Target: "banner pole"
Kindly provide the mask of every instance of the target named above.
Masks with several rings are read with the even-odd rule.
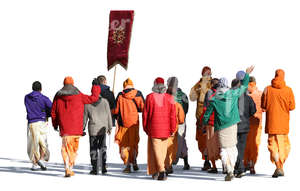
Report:
[[[116,75],[116,71],[117,65],[115,65],[114,68],[114,73],[113,84],[113,88],[112,91],[114,95],[115,93],[115,83]]]

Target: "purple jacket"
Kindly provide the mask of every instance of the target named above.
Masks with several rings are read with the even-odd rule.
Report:
[[[52,103],[49,98],[37,91],[34,91],[29,94],[25,96],[25,105],[27,112],[27,119],[29,123],[37,122],[38,121],[46,121],[46,118],[51,116],[51,113]]]

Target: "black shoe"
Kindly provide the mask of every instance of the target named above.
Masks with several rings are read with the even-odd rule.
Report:
[[[154,180],[158,180],[159,173],[156,173],[152,175],[152,179]]]
[[[139,169],[138,165],[137,164],[133,164],[133,169],[134,171],[138,171]]]
[[[101,170],[102,175],[103,174],[106,174],[107,172],[106,165],[104,165]]]
[[[234,176],[237,178],[241,178],[247,174],[244,172],[239,172]]]
[[[211,168],[206,172],[211,173],[218,174],[218,172],[217,168]]]
[[[131,173],[131,166],[129,165],[127,165],[125,169],[124,168],[123,173]]]
[[[167,176],[165,172],[163,171],[164,172],[159,172],[157,180],[167,180]]]
[[[171,167],[167,168],[165,174],[166,172],[167,177],[169,174],[173,174],[173,170],[172,165]]]
[[[211,168],[211,164],[210,163],[207,159],[204,163],[204,165],[202,169],[202,171],[206,171]]]
[[[183,170],[190,170],[190,165],[189,164],[185,164],[183,168]]]
[[[89,174],[94,175],[98,175],[99,173],[95,170],[91,170]]]

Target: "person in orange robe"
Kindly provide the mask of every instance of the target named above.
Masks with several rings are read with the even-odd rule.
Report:
[[[178,128],[179,124],[183,124],[185,120],[185,114],[183,108],[180,103],[176,102],[175,102],[176,112],[176,129],[174,134],[168,138],[168,146],[167,153],[165,161],[165,167],[167,175],[172,174],[173,172],[172,163],[176,160],[176,156],[178,148]],[[175,96],[176,94],[178,87],[178,81],[176,77],[170,77],[167,82],[168,86],[167,93],[171,95]],[[175,99],[175,97],[174,96],[174,101]]]
[[[202,70],[202,78],[191,88],[189,97],[192,102],[197,100],[196,118],[197,122],[196,123],[197,128],[196,129],[196,139],[198,143],[198,148],[199,150],[202,154],[202,159],[205,160],[202,170],[206,171],[211,168],[211,165],[208,159],[207,148],[206,143],[207,141],[206,134],[204,134],[202,128],[201,130],[202,125],[200,121],[201,121],[201,116],[203,112],[205,95],[206,95],[207,91],[211,88],[211,69],[207,66],[205,66]]]
[[[282,69],[278,69],[275,74],[275,78],[272,80],[271,85],[266,87],[263,93],[262,98],[262,108],[266,110],[266,120],[265,133],[268,134],[268,149],[270,152],[270,156],[271,162],[275,163],[276,169],[272,177],[276,178],[279,176],[284,176],[283,165],[287,158],[290,151],[290,144],[288,136],[289,132],[289,127],[290,111],[295,110],[295,100],[293,92],[291,88],[287,86],[284,80],[285,74]]]
[[[116,101],[116,108],[111,112],[116,115],[117,121],[117,128],[115,136],[115,141],[119,146],[119,150],[121,158],[126,166],[123,172],[126,173],[131,173],[131,163],[134,171],[139,170],[136,159],[138,154],[139,132],[139,115],[138,113],[143,111],[144,107],[144,99],[142,94],[139,90],[134,89],[132,80],[128,78],[123,84],[124,90],[118,94]]]
[[[257,88],[256,83],[256,79],[252,76],[251,75],[249,82],[248,88],[249,96],[252,98],[256,105],[256,109],[257,111],[254,115],[250,117],[250,130],[248,134],[244,156],[244,166],[248,169],[250,170],[250,174],[255,174],[255,169],[254,167],[256,163],[258,156],[260,142],[261,138],[262,124],[262,114],[264,111],[261,107],[261,102],[262,92]]]

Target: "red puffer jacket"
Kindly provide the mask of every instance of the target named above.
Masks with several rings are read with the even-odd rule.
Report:
[[[92,95],[90,96],[81,93],[77,88],[72,85],[65,85],[62,89],[58,91],[55,97],[53,102],[51,114],[53,127],[56,128],[59,126],[60,136],[83,135],[83,122],[84,108],[84,104],[90,104],[95,102],[99,99],[99,95],[101,91],[100,86],[93,86],[91,92],[92,90]]]
[[[170,137],[170,135],[174,133],[176,129],[176,110],[174,98],[173,96],[166,93],[151,93],[146,97],[146,101],[143,112],[143,126],[144,130],[149,137],[154,138],[166,138]]]

